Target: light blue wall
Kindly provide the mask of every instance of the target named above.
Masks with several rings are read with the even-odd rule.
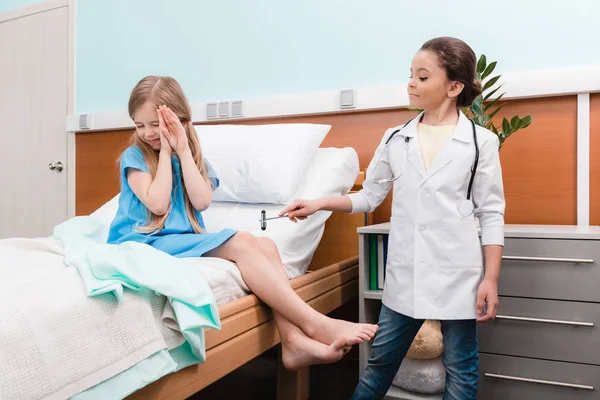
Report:
[[[470,44],[478,55],[484,51],[490,59],[497,60],[499,72],[539,69],[573,65],[600,64],[600,0],[552,0],[454,1],[440,0],[418,1],[384,0],[223,0],[213,1],[181,0],[77,0],[77,50],[76,105],[78,113],[125,109],[129,93],[137,81],[147,74],[171,75],[179,80],[191,101],[198,102],[401,83],[406,81],[411,58],[425,40],[442,35],[457,36]]]
[[[46,0],[0,0],[0,12],[4,12],[23,7],[35,4],[44,2]]]

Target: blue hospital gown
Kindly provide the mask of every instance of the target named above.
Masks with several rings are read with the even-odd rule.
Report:
[[[137,231],[136,228],[146,224],[149,211],[132,190],[127,181],[127,169],[136,169],[149,173],[141,150],[136,146],[130,146],[123,153],[120,164],[121,191],[118,210],[115,218],[111,224],[107,241],[110,244],[118,244],[129,241],[134,241],[144,243],[177,257],[200,257],[205,253],[220,246],[238,232],[231,229],[224,229],[219,232],[213,233],[195,234],[186,212],[182,187],[182,175],[179,160],[176,155],[172,154],[172,171],[173,175],[170,212],[163,229],[152,234]],[[219,181],[211,165],[205,159],[208,169],[208,175],[215,188],[219,186]],[[196,211],[197,218],[201,227],[205,230],[205,226],[201,213]]]

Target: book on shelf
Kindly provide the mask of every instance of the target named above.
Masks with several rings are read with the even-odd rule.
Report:
[[[369,290],[383,290],[385,280],[388,246],[388,234],[369,234]]]

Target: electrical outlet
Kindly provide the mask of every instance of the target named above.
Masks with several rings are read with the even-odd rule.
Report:
[[[80,114],[79,117],[79,129],[91,129],[91,123],[92,115],[90,114]]]
[[[218,118],[218,107],[216,102],[212,102],[214,103],[207,103],[206,113],[207,119],[213,119]]]
[[[340,91],[340,108],[344,109],[351,108],[355,108],[356,106],[356,91],[353,89],[345,89]]]
[[[218,107],[218,109],[219,117],[224,118],[229,117],[229,102],[227,101],[223,102],[219,102]]]
[[[231,108],[231,116],[234,117],[242,117],[243,115],[243,101],[241,100],[234,100],[236,101],[232,101]]]

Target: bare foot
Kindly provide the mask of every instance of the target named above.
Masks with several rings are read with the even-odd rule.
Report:
[[[339,339],[343,339],[347,345],[353,345],[372,340],[378,330],[378,326],[370,324],[354,323],[342,320],[330,318],[324,315],[319,321],[306,332],[308,336],[322,343],[327,344],[333,343]]]
[[[282,342],[282,361],[286,369],[293,371],[315,364],[326,364],[338,361],[350,350],[351,346],[346,344],[346,342],[342,339],[337,340],[328,346],[301,334],[291,336],[286,342]]]

